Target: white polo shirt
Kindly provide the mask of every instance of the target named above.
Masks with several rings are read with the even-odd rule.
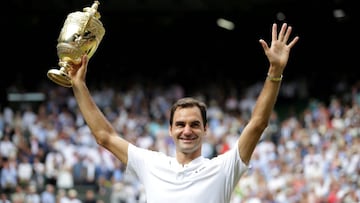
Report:
[[[145,188],[147,203],[226,203],[230,202],[233,191],[241,176],[248,168],[240,159],[237,146],[223,154],[211,159],[199,157],[183,167],[174,157],[167,156],[163,153],[143,149],[130,144],[128,151],[128,160],[127,171],[138,177]]]

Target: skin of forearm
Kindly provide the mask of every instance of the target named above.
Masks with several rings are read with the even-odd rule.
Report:
[[[112,126],[105,117],[104,115],[96,105],[94,101],[91,96],[89,91],[85,84],[81,84],[74,87],[73,90],[75,96],[78,102],[80,110],[84,118],[95,138],[98,144],[102,145],[102,146],[106,145],[107,139],[108,136],[114,133],[114,130]]]
[[[263,132],[268,125],[269,119],[275,105],[279,91],[281,82],[275,82],[265,79],[264,86],[258,97],[256,104],[253,110],[252,116],[244,131],[240,137],[239,145],[240,155],[242,159],[245,163],[249,162],[252,154]]]

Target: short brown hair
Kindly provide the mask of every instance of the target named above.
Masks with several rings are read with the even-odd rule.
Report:
[[[184,108],[193,107],[195,106],[199,108],[201,113],[202,118],[204,127],[207,125],[207,107],[205,103],[194,98],[190,97],[186,97],[178,100],[172,105],[170,113],[170,118],[169,120],[170,126],[172,125],[173,121],[174,112],[179,108]]]

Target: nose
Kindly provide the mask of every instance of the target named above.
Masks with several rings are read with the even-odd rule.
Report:
[[[192,134],[192,130],[190,125],[186,125],[184,128],[183,133],[184,135],[188,135]]]

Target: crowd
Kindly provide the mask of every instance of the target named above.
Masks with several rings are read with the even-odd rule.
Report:
[[[138,183],[136,178],[125,173],[125,166],[110,153],[95,142],[77,107],[70,88],[44,86],[39,90],[46,94],[46,99],[39,103],[10,104],[6,106],[1,106],[0,117],[0,203],[8,202],[17,203],[88,203],[92,202],[129,203],[145,203],[142,185]],[[329,101],[323,101],[313,97],[302,98],[306,103],[300,112],[287,113],[283,117],[275,110],[250,162],[251,168],[241,179],[233,196],[232,203],[355,203],[360,201],[360,85],[356,83],[329,97]],[[174,146],[168,134],[168,109],[175,100],[189,94],[181,85],[174,84],[166,86],[150,84],[133,83],[125,88],[110,88],[104,84],[91,90],[96,102],[119,133],[126,139],[138,146],[163,152],[170,155],[174,155]],[[208,86],[200,91],[192,90],[191,94],[203,100],[208,106],[209,133],[203,147],[204,156],[211,158],[230,149],[248,120],[261,85],[255,84],[237,92],[232,87]],[[278,99],[304,96],[306,91],[301,83],[288,83],[284,82]],[[86,190],[80,195],[78,190],[79,186],[86,186]]]

